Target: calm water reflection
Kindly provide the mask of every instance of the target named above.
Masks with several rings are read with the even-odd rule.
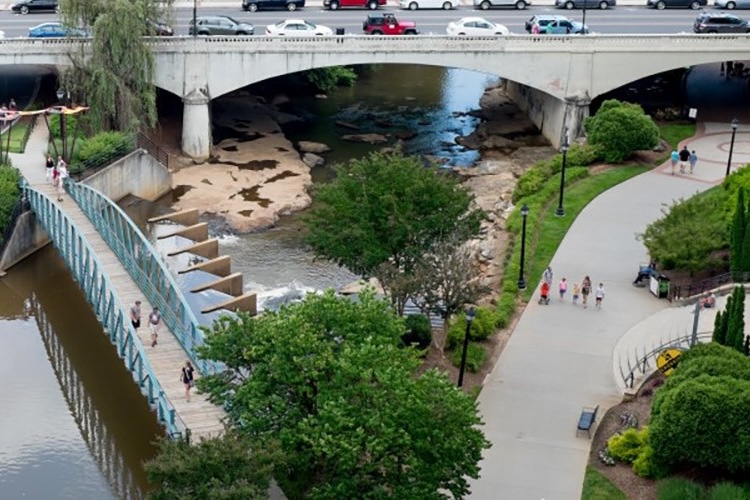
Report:
[[[152,443],[163,431],[107,338],[80,290],[53,249],[48,248],[15,268],[0,281],[0,378],[4,383],[0,396],[0,499],[41,499],[58,498],[83,499],[142,498],[147,487],[142,462],[156,454]]]

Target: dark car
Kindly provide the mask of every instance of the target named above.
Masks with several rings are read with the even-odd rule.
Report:
[[[696,10],[707,5],[707,0],[647,0],[647,6],[662,10],[666,8],[688,8]]]
[[[702,13],[695,20],[693,28],[695,33],[750,33],[750,22],[747,21],[737,16],[729,14]]]
[[[206,16],[204,17],[198,17],[196,21],[197,26],[193,26],[191,19],[189,30],[189,34],[192,35],[197,31],[198,35],[254,35],[254,27],[252,24],[239,22],[228,16]]]
[[[585,3],[585,8],[590,9],[598,9],[605,10],[616,5],[616,0],[555,0],[555,6],[558,8],[564,8],[569,10],[576,9],[582,9]]]
[[[28,36],[32,38],[47,38],[70,37],[85,37],[89,35],[85,30],[78,28],[73,28],[67,27],[58,22],[52,22],[48,23],[45,23],[29,28]]]
[[[27,14],[33,12],[44,12],[46,11],[59,12],[59,5],[58,0],[23,0],[12,5],[11,10],[14,12],[18,12],[22,14]]]
[[[242,0],[242,6],[243,10],[253,12],[260,10],[270,9],[284,9],[290,11],[295,11],[300,8],[304,8],[305,4],[305,0]]]
[[[174,36],[174,29],[168,24],[164,22],[158,21],[147,20],[147,34],[150,36]]]

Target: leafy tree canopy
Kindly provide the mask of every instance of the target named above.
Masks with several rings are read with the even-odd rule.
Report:
[[[636,150],[650,149],[656,146],[659,140],[659,132],[658,128],[651,118],[643,112],[642,108],[635,104],[613,100],[606,100],[601,106],[596,115],[585,120],[585,128],[590,144],[601,147],[600,151],[606,161],[616,163],[624,161]]]
[[[200,389],[207,391],[214,402],[227,401],[231,420],[252,439],[271,439],[279,441],[283,458],[276,466],[277,477],[289,498],[443,498],[442,489],[458,498],[467,493],[466,477],[477,477],[481,451],[489,445],[478,428],[481,424],[474,401],[454,387],[442,374],[432,371],[416,376],[418,364],[413,348],[400,348],[400,337],[405,331],[403,320],[393,313],[386,302],[376,299],[372,291],[364,292],[357,301],[336,297],[331,290],[323,295],[308,295],[304,301],[255,318],[240,315],[237,319],[225,318],[215,324],[200,355],[226,363],[227,371],[198,381]]]

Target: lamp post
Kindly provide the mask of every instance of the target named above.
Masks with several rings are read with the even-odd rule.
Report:
[[[734,145],[736,132],[739,124],[737,118],[734,118],[731,123],[732,132],[729,152],[726,171],[725,177],[729,177],[733,152],[733,147]]]
[[[466,362],[467,352],[469,341],[470,332],[471,324],[475,316],[475,311],[473,307],[470,307],[466,313],[466,330],[464,339],[463,344],[463,348],[461,361],[458,381],[457,386],[462,388],[465,368]]]
[[[63,108],[67,106],[69,97],[69,93],[63,88],[61,87],[55,92],[59,102],[61,102],[60,123],[60,130],[62,141],[62,157],[64,161],[68,162],[67,155],[67,139],[66,120],[66,116]]]
[[[518,282],[518,286],[519,290],[523,290],[526,288],[526,284],[524,278],[525,245],[526,233],[526,227],[527,217],[529,213],[529,207],[525,204],[521,207],[522,225],[522,236],[521,247],[520,266]]]
[[[569,146],[567,134],[563,137],[563,141],[560,148],[562,152],[562,163],[560,184],[559,197],[559,203],[555,213],[557,216],[561,217],[565,214],[563,206],[564,188],[566,165],[567,153]]]
[[[193,30],[193,38],[197,37],[197,0],[193,0],[192,24]]]
[[[582,17],[582,23],[581,34],[584,35],[586,34],[586,2],[589,0],[581,0],[583,1],[583,5],[582,10],[583,10]]]

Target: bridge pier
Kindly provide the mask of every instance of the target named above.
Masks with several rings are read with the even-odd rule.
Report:
[[[209,97],[204,89],[195,89],[183,98],[184,109],[183,109],[182,148],[183,153],[197,160],[206,160],[210,155],[210,151],[212,143],[211,135],[209,105],[210,101]]]

